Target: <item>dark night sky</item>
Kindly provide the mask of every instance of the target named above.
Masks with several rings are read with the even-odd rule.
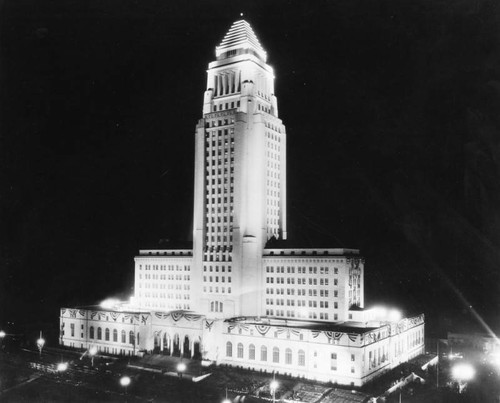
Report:
[[[159,239],[189,240],[191,233],[193,184],[194,129],[201,112],[207,65],[214,57],[214,48],[242,11],[262,43],[275,70],[279,113],[287,128],[289,236],[306,246],[359,247],[366,258],[367,301],[395,303],[411,313],[424,311],[432,328],[438,321],[442,327],[471,320],[469,303],[497,329],[500,285],[500,4],[493,0],[421,0],[408,2],[398,0],[278,1],[67,1],[13,1],[0,2],[0,136],[1,187],[0,324],[7,319],[30,323],[57,322],[58,306],[96,303],[106,296],[132,293],[133,257],[139,248],[156,245]]]

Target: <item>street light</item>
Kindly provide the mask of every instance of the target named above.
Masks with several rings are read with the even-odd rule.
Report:
[[[40,337],[37,341],[37,345],[39,350],[40,356],[41,359],[42,352],[43,346],[44,348],[45,341],[42,336],[42,331],[40,331]]]
[[[272,380],[270,384],[270,389],[272,393],[272,395],[273,403],[275,403],[275,394],[277,389],[279,385],[277,381],[274,379]]]
[[[224,403],[232,403],[231,400],[228,399],[227,390],[227,386],[225,389],[225,399],[221,402]]]
[[[94,357],[97,353],[97,351],[98,351],[96,346],[92,346],[89,350],[89,354],[91,358],[91,364],[92,368],[94,364]]]
[[[183,373],[186,369],[186,365],[182,362],[180,362],[177,366],[177,371],[180,379],[182,379]]]
[[[465,387],[468,381],[473,379],[475,375],[475,369],[470,364],[464,363],[459,363],[452,368],[452,376],[458,383],[459,389],[459,393],[461,393]]]
[[[3,347],[3,339],[4,339],[6,335],[5,331],[1,330],[0,333],[0,349],[4,348]]]
[[[57,371],[59,372],[63,372],[67,370],[68,368],[68,364],[64,362],[62,362],[57,365]]]
[[[125,395],[127,395],[127,388],[130,384],[131,380],[130,377],[126,376],[124,376],[120,379],[120,383],[125,389]]]

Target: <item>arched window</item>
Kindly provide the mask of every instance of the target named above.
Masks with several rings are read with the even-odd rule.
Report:
[[[89,330],[90,334],[89,337],[92,339],[94,339],[94,328],[92,325],[90,328],[90,332]]]
[[[226,356],[228,357],[232,357],[232,344],[231,342],[227,342],[226,345]]]
[[[118,340],[118,334],[117,329],[114,329],[113,332],[113,342],[117,342]]]
[[[267,347],[265,346],[261,346],[261,361],[267,361]]]
[[[285,351],[285,364],[291,365],[292,363],[292,350],[289,348],[288,347]]]
[[[273,362],[275,363],[279,363],[279,349],[278,347],[274,347],[273,350]]]
[[[298,353],[298,365],[301,366],[305,366],[305,352],[303,350],[299,350]]]
[[[125,330],[122,330],[121,333],[121,341],[122,343],[126,343],[126,334]]]
[[[138,331],[137,336],[137,343],[139,346],[140,342],[140,334]]]
[[[214,312],[214,303],[212,300],[210,307],[210,311],[213,312]]]
[[[108,341],[109,341],[110,337],[110,333],[109,328],[106,328],[105,331],[105,340]]]
[[[238,343],[237,348],[237,357],[239,358],[243,358],[244,354],[243,349],[244,351],[243,346],[243,344],[242,343]]]
[[[252,344],[250,344],[249,349],[249,359],[251,360],[255,360],[255,346]]]
[[[97,339],[101,340],[102,338],[102,330],[99,326],[97,329]]]
[[[129,333],[129,343],[131,344],[135,344],[135,336],[133,331],[131,330]]]
[[[219,311],[222,312],[223,312],[223,304],[224,303],[220,302]]]

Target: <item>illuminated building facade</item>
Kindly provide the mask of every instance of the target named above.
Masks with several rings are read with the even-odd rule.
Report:
[[[284,373],[343,384],[361,385],[378,374],[422,352],[424,340],[424,316],[402,319],[377,310],[364,310],[364,260],[356,249],[336,249],[274,248],[276,243],[286,242],[286,130],[278,115],[273,69],[267,64],[267,55],[248,23],[242,20],[233,24],[216,50],[216,60],[209,64],[202,116],[195,129],[195,161],[193,249],[141,250],[135,260],[135,294],[130,303],[95,309],[61,309],[61,344],[84,349],[94,344],[109,354],[136,354],[150,351],[198,357],[221,363]]]

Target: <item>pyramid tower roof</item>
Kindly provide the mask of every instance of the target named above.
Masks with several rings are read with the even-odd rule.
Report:
[[[227,57],[228,52],[233,51],[237,51],[233,54],[246,53],[253,53],[264,61],[267,59],[267,54],[263,48],[249,23],[244,20],[239,20],[234,22],[224,37],[220,45],[216,47],[216,58]],[[242,52],[238,52],[239,49]]]

